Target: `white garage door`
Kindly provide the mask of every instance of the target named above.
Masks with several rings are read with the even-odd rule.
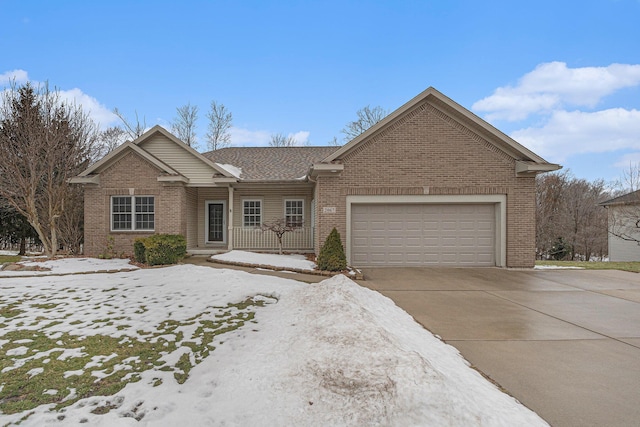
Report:
[[[355,266],[395,266],[428,265],[453,266],[496,266],[495,247],[496,221],[494,204],[353,204],[351,212],[351,264]]]

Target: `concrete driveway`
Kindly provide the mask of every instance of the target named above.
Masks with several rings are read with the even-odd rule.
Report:
[[[510,270],[494,268],[477,269],[411,268],[396,269],[386,268],[365,270],[366,281],[360,283],[389,297],[428,329],[459,349],[463,356],[481,371],[554,426],[623,426],[640,425],[640,274],[617,271],[557,270]]]

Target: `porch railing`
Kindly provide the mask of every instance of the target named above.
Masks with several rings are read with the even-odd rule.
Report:
[[[272,231],[263,231],[260,229],[241,227],[233,227],[233,247],[237,249],[278,249],[278,243],[277,236]],[[283,249],[290,250],[309,250],[314,248],[314,231],[313,227],[305,227],[283,234]]]

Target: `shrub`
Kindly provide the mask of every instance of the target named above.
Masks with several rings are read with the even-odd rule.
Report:
[[[134,242],[134,258],[136,262],[141,263],[145,263],[146,261],[145,238],[137,238]]]
[[[318,269],[330,271],[340,271],[346,269],[346,257],[340,237],[340,235],[335,227],[334,227],[328,236],[320,251],[318,258]]]
[[[149,265],[158,265],[175,264],[186,255],[186,240],[183,235],[158,234],[137,240],[134,244],[134,254],[138,262],[140,262],[138,257],[145,260],[143,262]]]

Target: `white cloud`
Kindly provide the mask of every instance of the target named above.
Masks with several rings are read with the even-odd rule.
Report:
[[[71,104],[81,106],[84,112],[86,112],[95,123],[99,125],[102,130],[118,122],[118,117],[112,111],[102,104],[95,98],[85,93],[81,90],[77,88],[66,90],[56,88],[59,94],[61,101]],[[36,87],[44,86],[44,83],[28,79],[28,73],[23,70],[13,70],[0,74],[0,84],[9,84],[13,81],[19,84],[30,82]]]
[[[110,110],[102,104],[95,98],[83,93],[78,87],[67,91],[61,90],[59,92],[60,98],[65,102],[81,106],[84,112],[86,112],[92,119],[96,123],[103,129],[104,129],[119,121],[119,118]]]
[[[640,65],[620,64],[612,64],[606,67],[594,67],[568,68],[565,62],[551,62],[541,64],[521,78],[516,86],[508,86],[497,88],[493,95],[480,100],[473,104],[472,109],[478,112],[485,113],[488,120],[502,119],[512,121],[523,120],[532,114],[547,113],[570,106],[594,108],[602,98],[623,88],[636,86],[640,84]]]
[[[293,134],[290,133],[288,136],[294,138],[296,142],[296,145],[300,146],[307,145],[310,133],[311,132],[305,131],[300,131]]]
[[[14,81],[17,83],[24,83],[28,81],[28,75],[26,71],[19,69],[15,69],[17,70],[8,71],[0,75],[0,84],[5,85],[9,84]]]
[[[544,125],[540,127],[531,127],[513,132],[511,136],[516,140],[548,160],[554,162],[562,162],[572,154],[609,152],[625,149],[633,149],[640,150],[640,111],[615,108],[594,112],[571,111],[555,111]]]
[[[231,146],[268,146],[270,138],[271,133],[267,131],[262,130],[254,131],[241,128],[233,127],[229,130],[231,137]]]

